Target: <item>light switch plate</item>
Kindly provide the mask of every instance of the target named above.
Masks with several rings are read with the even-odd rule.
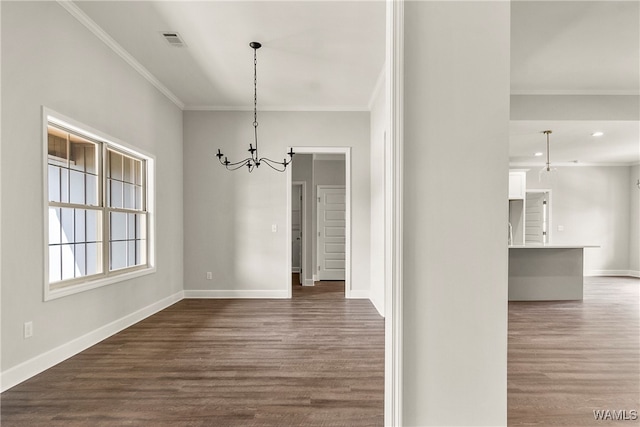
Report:
[[[24,323],[24,338],[29,338],[33,336],[33,323],[30,321]]]

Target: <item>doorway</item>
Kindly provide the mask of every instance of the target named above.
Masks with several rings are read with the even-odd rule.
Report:
[[[316,259],[318,281],[326,280],[343,281],[345,277],[345,187],[341,185],[317,185],[317,238]]]
[[[551,218],[550,216],[551,190],[527,190],[525,194],[525,244],[547,244],[551,242]]]
[[[307,178],[296,169],[293,163],[291,168],[287,169],[286,176],[287,196],[286,200],[287,222],[286,229],[288,234],[287,239],[288,244],[287,265],[287,277],[291,277],[293,270],[294,244],[293,211],[294,183],[306,182],[306,191],[303,189],[302,230],[302,259],[301,263],[302,273],[299,280],[302,285],[311,285],[319,279],[318,272],[317,253],[318,230],[308,230],[318,227],[311,214],[317,211],[313,206],[317,205],[318,190],[313,183],[313,170],[307,172]],[[292,147],[297,155],[309,155],[324,159],[339,158],[344,161],[344,178],[343,182],[344,200],[343,242],[329,248],[334,251],[341,248],[343,259],[340,263],[343,268],[344,292],[346,298],[351,298],[351,164],[351,147]],[[291,283],[289,282],[286,289],[288,298],[292,297]],[[304,225],[305,219],[313,218]],[[308,197],[305,204],[304,197],[305,193]],[[303,160],[301,156],[296,160]],[[305,251],[305,247],[312,249]],[[336,262],[331,265],[336,266]]]
[[[306,217],[304,208],[306,205],[306,181],[293,181],[291,189],[291,262],[292,266],[291,273],[298,276],[297,282],[301,285],[305,284],[302,279],[308,267],[306,261]]]

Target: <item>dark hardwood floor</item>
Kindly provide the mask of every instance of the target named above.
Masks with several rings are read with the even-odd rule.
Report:
[[[2,394],[0,412],[2,426],[254,426],[378,426],[383,425],[384,323],[369,301],[344,299],[344,282],[323,282],[314,287],[294,287],[293,300],[184,300]],[[508,397],[508,423],[512,426],[548,426],[639,425],[640,421],[595,421],[593,410],[626,411],[627,418],[640,408],[640,280],[628,278],[586,278],[584,301],[556,302],[509,302]]]
[[[344,282],[322,282],[312,288],[295,285],[292,300],[184,300],[3,393],[0,419],[3,426],[240,426],[383,426],[384,350],[384,321],[369,301],[344,299]]]
[[[639,425],[640,419],[633,420],[632,410],[640,411],[640,279],[628,278],[597,277],[585,279],[584,301],[554,302],[509,302],[508,374],[508,422],[510,426],[544,426]],[[593,410],[627,411],[621,416],[628,421],[595,420]]]

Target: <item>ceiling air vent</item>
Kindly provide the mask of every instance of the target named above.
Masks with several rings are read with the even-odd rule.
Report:
[[[186,45],[185,44],[180,35],[176,32],[161,32],[162,35],[170,46],[175,47],[183,47]]]

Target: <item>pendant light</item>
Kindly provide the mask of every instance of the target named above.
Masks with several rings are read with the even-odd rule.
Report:
[[[556,168],[552,168],[550,162],[550,147],[549,136],[552,132],[552,130],[546,130],[541,133],[546,134],[546,164],[544,168],[540,170],[539,175],[539,181],[544,182],[551,183],[557,171]]]
[[[238,162],[232,162],[218,149],[216,156],[221,164],[228,170],[236,170],[245,166],[251,172],[262,164],[266,164],[273,169],[279,172],[284,172],[286,168],[291,162],[295,153],[291,148],[287,154],[289,158],[284,158],[282,162],[278,162],[265,157],[259,157],[258,146],[258,135],[257,130],[258,126],[257,115],[257,51],[262,45],[258,42],[252,42],[248,45],[254,50],[254,119],[253,123],[254,131],[254,145],[250,143],[248,151],[250,156]]]

